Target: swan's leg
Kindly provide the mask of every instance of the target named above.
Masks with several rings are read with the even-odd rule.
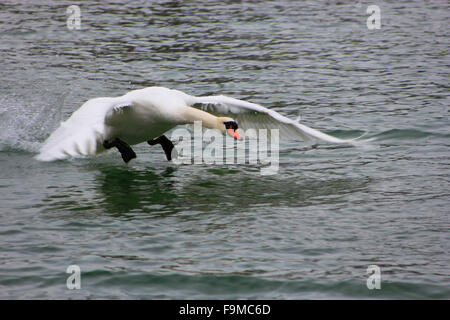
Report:
[[[149,145],[153,145],[160,144],[162,147],[165,153],[167,160],[171,162],[172,158],[171,154],[174,147],[173,143],[164,135],[161,136],[155,139],[149,140],[147,141]]]
[[[131,159],[136,158],[136,155],[132,148],[126,143],[118,138],[113,139],[115,140],[109,141],[105,140],[103,143],[103,147],[106,149],[111,149],[109,148],[115,147],[118,149],[121,154],[122,158],[125,162],[126,163],[128,163]]]

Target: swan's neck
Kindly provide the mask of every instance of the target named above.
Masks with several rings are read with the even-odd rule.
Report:
[[[221,128],[218,117],[204,111],[190,107],[187,107],[183,115],[186,122],[187,123],[192,123],[196,121],[202,121],[202,126],[211,129],[217,129],[221,131],[222,128]]]

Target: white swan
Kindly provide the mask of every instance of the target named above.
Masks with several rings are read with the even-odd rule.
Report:
[[[245,129],[274,128],[280,129],[280,135],[286,134],[310,142],[347,143],[353,141],[339,139],[303,125],[276,112],[256,104],[224,96],[209,96],[199,97],[191,96],[180,91],[161,87],[151,87],[132,91],[120,97],[111,98],[105,97],[92,99],[86,102],[53,132],[44,143],[36,159],[43,161],[50,161],[75,157],[96,155],[115,146],[119,150],[125,163],[137,156],[129,145],[133,145],[147,141],[150,145],[161,144],[169,161],[173,145],[169,139],[162,134],[178,125],[187,124],[201,120],[204,127],[218,130],[224,134],[228,133],[236,139],[239,139],[238,126]]]

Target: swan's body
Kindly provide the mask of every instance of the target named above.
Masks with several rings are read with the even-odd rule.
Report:
[[[161,87],[151,87],[143,89],[135,90],[120,97],[112,98],[97,98],[87,101],[53,132],[43,145],[36,159],[44,161],[50,161],[72,157],[90,156],[105,152],[105,141],[119,139],[129,145],[135,145],[161,136],[169,130],[179,125],[201,121],[204,127],[219,130],[226,134],[224,123],[237,121],[243,129],[276,128],[289,136],[300,138],[309,142],[345,143],[350,141],[339,139],[303,125],[274,111],[252,103],[224,96],[213,96],[197,97],[188,95],[180,91]],[[219,117],[206,111],[219,115],[232,115],[233,119],[229,117]]]

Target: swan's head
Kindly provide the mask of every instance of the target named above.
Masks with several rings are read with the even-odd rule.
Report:
[[[237,122],[233,119],[228,117],[218,117],[218,128],[223,134],[227,134],[227,133],[232,137],[237,140],[240,140],[241,138],[237,130],[238,126]]]

